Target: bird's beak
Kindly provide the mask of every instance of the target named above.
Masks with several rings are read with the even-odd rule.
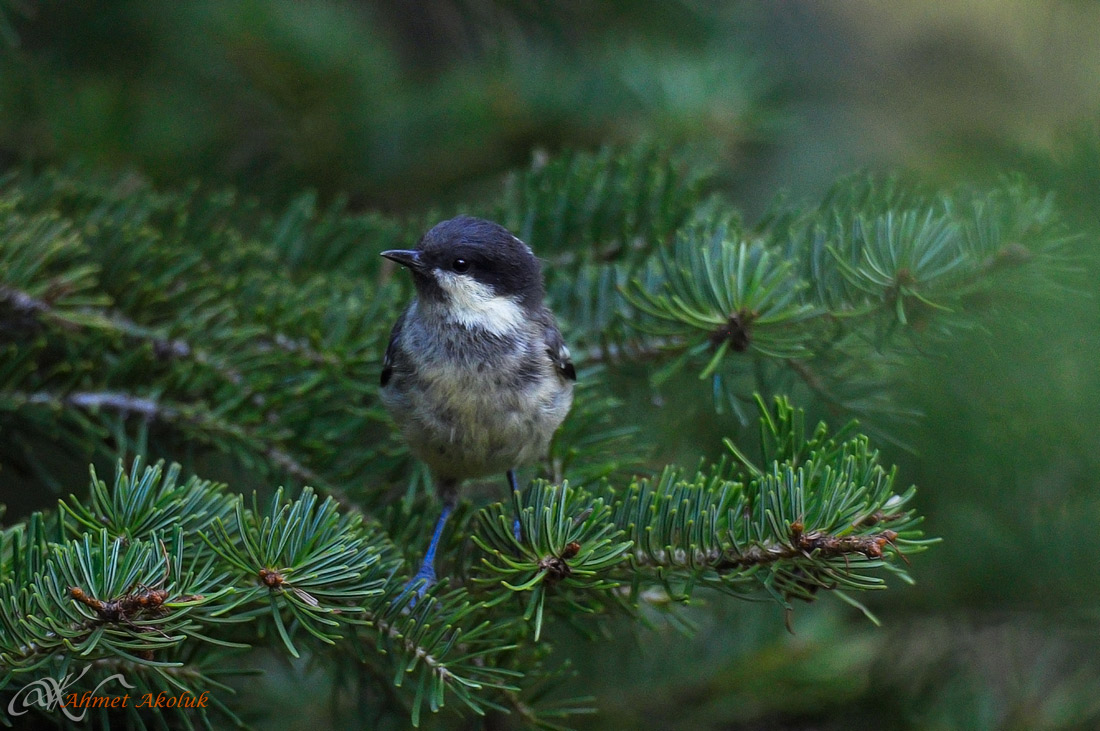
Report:
[[[388,250],[381,252],[382,256],[406,267],[414,271],[423,271],[425,266],[421,258],[420,252],[416,250]]]

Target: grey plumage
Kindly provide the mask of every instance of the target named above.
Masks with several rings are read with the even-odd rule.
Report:
[[[544,305],[540,265],[529,248],[496,223],[461,216],[437,225],[422,238],[416,250],[384,253],[412,270],[418,295],[395,323],[385,357],[381,378],[383,403],[400,428],[412,452],[428,465],[445,500],[451,500],[460,481],[506,471],[537,461],[547,455],[549,442],[571,406],[575,369],[552,314]]]

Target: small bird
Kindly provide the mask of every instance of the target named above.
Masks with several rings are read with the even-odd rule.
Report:
[[[413,580],[424,579],[423,588],[435,581],[434,558],[443,527],[456,504],[458,487],[463,480],[504,472],[513,491],[519,491],[514,469],[547,456],[550,440],[571,408],[576,370],[551,311],[544,304],[544,288],[540,264],[530,248],[498,223],[461,215],[436,225],[421,238],[415,250],[388,250],[381,255],[411,270],[417,295],[394,324],[381,371],[381,400],[399,427],[412,453],[427,464],[444,507],[421,567]]]

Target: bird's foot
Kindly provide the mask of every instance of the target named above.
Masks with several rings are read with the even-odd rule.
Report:
[[[420,595],[428,588],[435,584],[437,580],[436,572],[432,563],[426,560],[421,566],[419,570],[409,582],[410,585],[422,580],[422,588],[419,592]]]
[[[434,566],[436,554],[444,526],[449,516],[454,510],[453,495],[451,499],[445,500],[443,510],[437,522],[430,544],[418,571],[406,585],[398,600],[403,600],[411,591],[415,591],[416,596],[410,599],[407,608],[411,609],[427,590],[436,583],[437,578]]]
[[[425,592],[437,583],[437,576],[431,561],[425,560],[415,575],[407,582],[395,602],[396,603],[403,602],[410,594],[414,595],[408,600],[407,609],[412,609]]]

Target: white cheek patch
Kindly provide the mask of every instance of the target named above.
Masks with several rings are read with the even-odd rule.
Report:
[[[495,295],[490,287],[475,280],[471,277],[442,271],[437,273],[437,280],[449,302],[445,311],[447,318],[470,328],[477,328],[500,334],[511,331],[521,326],[524,320],[523,310],[515,298]]]

